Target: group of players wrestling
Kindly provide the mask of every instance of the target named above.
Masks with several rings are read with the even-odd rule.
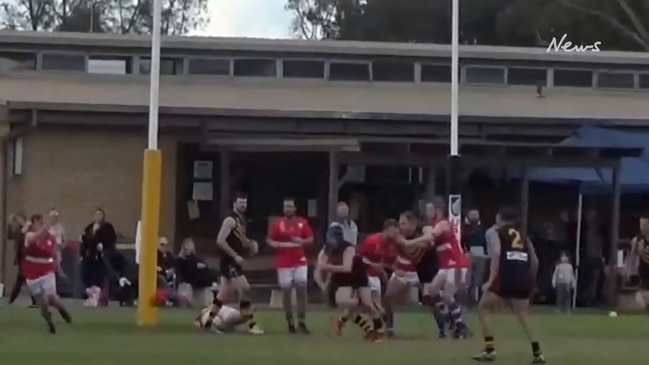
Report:
[[[453,226],[446,217],[446,205],[443,199],[437,198],[426,206],[426,222],[420,225],[414,213],[404,211],[397,220],[387,219],[381,232],[370,234],[357,246],[341,237],[330,239],[319,254],[314,274],[315,281],[327,296],[331,305],[343,309],[343,315],[333,320],[334,331],[339,334],[350,319],[364,330],[366,339],[377,343],[393,335],[393,307],[413,287],[421,288],[424,303],[431,308],[440,337],[446,337],[449,322],[453,338],[466,338],[470,332],[464,321],[462,307],[455,300],[457,284],[464,284],[470,262],[457,239]],[[479,305],[479,319],[485,343],[485,349],[473,357],[474,360],[487,362],[496,360],[494,338],[488,321],[489,313],[506,302],[514,311],[531,344],[534,364],[545,363],[545,359],[529,325],[529,307],[538,265],[538,260],[532,244],[518,229],[518,209],[503,206],[496,217],[496,225],[486,234],[491,256],[490,274]],[[249,294],[250,286],[242,270],[243,254],[257,252],[257,242],[246,237],[244,216],[247,204],[246,196],[238,196],[233,203],[233,213],[223,221],[217,240],[222,255],[220,289],[211,305],[201,311],[194,321],[196,326],[215,332],[229,332],[244,325],[251,334],[264,333],[254,319]],[[225,304],[236,293],[239,299],[239,310]],[[312,237],[298,237],[293,241],[296,246],[312,241]],[[303,316],[299,316],[301,332],[308,333]],[[388,277],[383,296],[381,292],[381,277]],[[289,321],[289,329],[295,330]]]

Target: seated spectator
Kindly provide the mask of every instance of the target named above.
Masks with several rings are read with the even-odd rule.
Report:
[[[128,260],[124,255],[116,250],[105,263],[107,270],[110,275],[110,280],[113,287],[117,288],[115,297],[119,302],[120,306],[130,306],[134,304],[138,294],[139,265]],[[173,277],[173,266],[169,269],[163,270],[164,274],[158,273],[157,282],[157,291],[155,295],[155,300],[158,305],[180,305],[182,301],[178,298],[172,281],[167,280],[167,277]]]
[[[189,299],[193,297],[193,293],[198,290],[203,290],[212,286],[217,279],[217,273],[207,265],[196,254],[194,241],[190,238],[184,240],[180,251],[175,263],[175,266],[180,295]]]
[[[171,250],[168,240],[164,237],[160,237],[159,240],[157,255],[157,269],[159,286],[167,286],[171,287],[175,286],[175,276],[174,267],[175,259]]]
[[[116,250],[106,262],[106,267],[109,274],[110,274],[111,284],[117,288],[115,297],[119,302],[120,306],[132,306],[137,298],[138,290],[138,273],[139,267],[135,262],[130,262],[123,254]]]

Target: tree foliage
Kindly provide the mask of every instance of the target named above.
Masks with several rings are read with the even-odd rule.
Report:
[[[0,0],[0,27],[8,29],[42,31],[95,32],[126,33],[151,33],[153,21],[153,0]],[[207,0],[163,0],[162,23],[162,33],[170,35],[185,34],[193,30],[203,28],[207,22]]]
[[[547,46],[552,38],[567,34],[570,40],[588,44],[601,41],[604,49],[649,50],[649,0],[460,0],[460,21],[461,43],[474,44],[529,46]],[[321,39],[325,38],[358,40],[405,42],[450,43],[451,0],[287,0],[287,8],[294,13],[293,31],[301,38]]]

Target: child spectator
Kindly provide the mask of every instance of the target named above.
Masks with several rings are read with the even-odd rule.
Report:
[[[572,304],[572,291],[575,287],[576,283],[573,266],[567,253],[564,250],[561,254],[559,262],[556,264],[552,280],[552,285],[556,292],[556,304],[560,311],[565,313],[570,312]]]

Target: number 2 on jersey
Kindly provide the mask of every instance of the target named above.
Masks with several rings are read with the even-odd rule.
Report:
[[[519,231],[513,228],[508,229],[508,234],[511,238],[511,244],[512,248],[521,250],[524,249],[524,245],[522,241],[521,235]]]

